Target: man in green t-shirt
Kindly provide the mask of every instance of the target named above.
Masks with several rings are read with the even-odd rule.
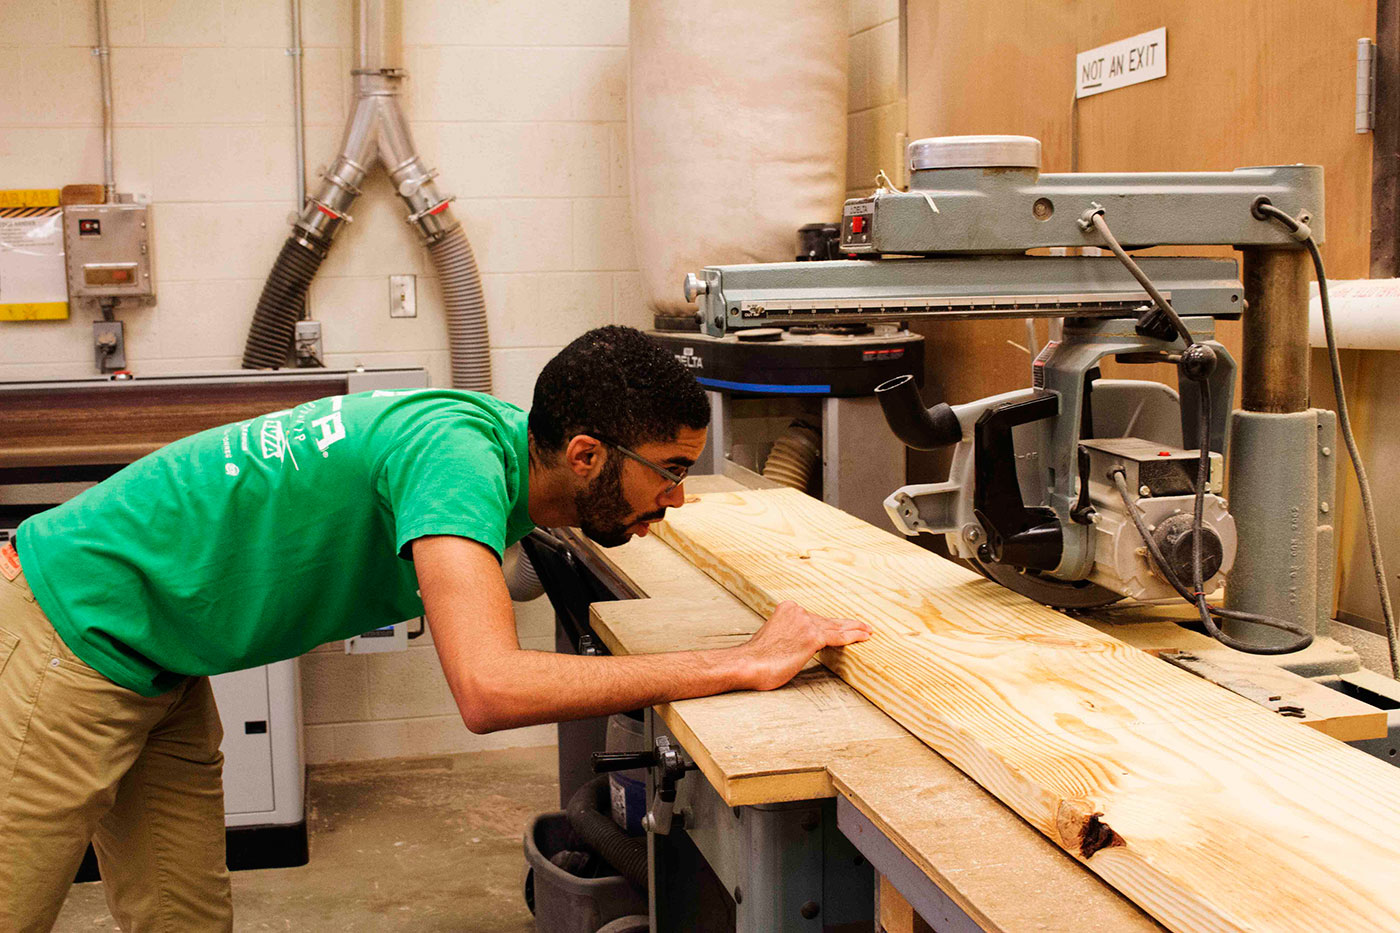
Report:
[[[504,550],[537,526],[576,526],[605,547],[623,543],[684,502],[681,483],[704,446],[709,415],[705,395],[685,368],[638,330],[611,326],[584,334],[547,364],[537,382],[530,414],[487,395],[448,390],[378,391],[324,399],[197,434],[171,444],[68,502],[21,524],[15,544],[0,551],[0,930],[50,928],[89,840],[96,849],[112,912],[125,929],[228,930],[232,914],[223,843],[221,728],[207,676],[294,657],[324,643],[426,613],[447,680],[467,727],[476,732],[600,715],[734,689],[772,689],[788,681],[817,650],[865,639],[866,623],[821,618],[784,603],[747,644],[735,648],[632,657],[582,657],[520,650],[500,560]]]

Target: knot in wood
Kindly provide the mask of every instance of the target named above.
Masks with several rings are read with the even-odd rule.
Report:
[[[1103,812],[1092,808],[1087,802],[1077,799],[1065,799],[1060,802],[1056,816],[1056,831],[1062,845],[1073,852],[1078,852],[1082,858],[1087,859],[1103,848],[1126,845],[1125,841],[1106,823],[1102,821]]]

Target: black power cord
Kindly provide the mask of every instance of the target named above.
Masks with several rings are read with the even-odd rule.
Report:
[[[1303,218],[1295,218],[1272,205],[1268,198],[1260,196],[1252,205],[1252,212],[1258,220],[1273,219],[1285,225],[1293,237],[1304,244],[1313,262],[1317,282],[1339,424],[1358,483],[1370,550],[1389,649],[1392,677],[1400,680],[1400,645],[1384,568],[1370,485],[1352,430],[1341,373],[1341,367],[1334,329],[1326,276],[1322,256],[1307,224]]]
[[[1202,563],[1204,496],[1209,481],[1210,459],[1209,437],[1210,405],[1209,379],[1217,363],[1214,349],[1197,342],[1173,307],[1124,249],[1108,227],[1102,208],[1095,207],[1080,219],[1080,226],[1087,231],[1091,226],[1100,234],[1112,252],[1147,292],[1185,346],[1178,365],[1178,374],[1198,384],[1198,442],[1199,452],[1192,525],[1192,588],[1188,590],[1169,565],[1132,501],[1123,470],[1114,471],[1112,478],[1127,511],[1157,567],[1169,584],[1188,602],[1196,606],[1203,625],[1209,635],[1228,647],[1252,654],[1271,655],[1290,653],[1306,648],[1312,643],[1313,635],[1303,627],[1282,619],[1209,605],[1205,596]],[[1261,645],[1239,640],[1222,632],[1214,617],[1273,627],[1297,636],[1293,641],[1277,646]]]

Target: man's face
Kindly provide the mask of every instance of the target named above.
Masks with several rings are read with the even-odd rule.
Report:
[[[613,448],[606,448],[606,458],[599,472],[575,497],[580,529],[592,540],[605,547],[613,547],[626,543],[633,535],[646,536],[652,523],[663,519],[667,507],[679,507],[684,501],[684,485],[671,489],[672,482],[646,465],[626,457]],[[636,454],[670,471],[686,470],[694,464],[705,444],[706,430],[683,427],[673,441],[641,444],[634,449]]]

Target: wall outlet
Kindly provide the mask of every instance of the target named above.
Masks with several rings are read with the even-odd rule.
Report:
[[[320,321],[300,320],[294,324],[294,356],[297,366],[301,368],[323,367],[322,327]]]
[[[416,275],[392,275],[389,279],[390,317],[395,318],[416,318]]]

